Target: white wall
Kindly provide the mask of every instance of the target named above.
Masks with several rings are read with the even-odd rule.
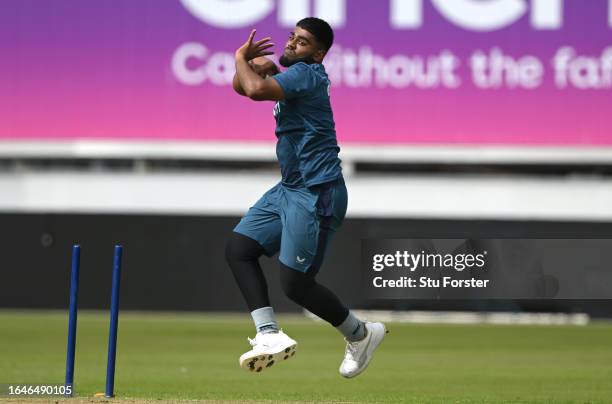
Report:
[[[612,221],[612,179],[581,177],[510,177],[471,175],[454,176],[444,175],[410,175],[388,176],[348,176],[346,181],[349,192],[348,217],[462,218]],[[143,173],[0,173],[0,212],[64,212],[223,215],[241,215],[270,187],[278,181],[278,175],[243,172],[194,173],[193,174]]]

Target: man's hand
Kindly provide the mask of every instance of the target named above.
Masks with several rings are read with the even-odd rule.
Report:
[[[277,65],[271,60],[265,57],[259,57],[249,61],[249,64],[253,70],[257,74],[264,79],[269,76],[272,76],[279,73],[280,71]]]
[[[256,42],[252,42],[256,31],[254,29],[249,36],[248,41],[235,51],[236,73],[233,82],[233,87],[239,94],[244,95],[254,100],[260,101],[267,100],[279,101],[284,99],[284,95],[283,90],[275,79],[271,78],[265,78],[264,75],[277,70],[276,66],[265,58],[264,60],[249,62],[254,59],[273,54],[273,52],[265,51],[274,45],[269,42],[271,38],[265,38]],[[256,72],[255,65],[264,65],[260,72]]]
[[[257,30],[253,29],[248,39],[241,47],[236,50],[235,55],[235,60],[242,59],[248,61],[260,57],[273,54],[273,52],[267,51],[265,50],[275,45],[273,43],[269,43],[272,37],[268,37],[255,42],[253,42],[254,36]]]

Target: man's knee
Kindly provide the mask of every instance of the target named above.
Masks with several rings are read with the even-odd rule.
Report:
[[[307,295],[310,289],[315,283],[314,276],[310,273],[303,273],[287,266],[280,262],[280,275],[281,285],[284,292],[290,299],[297,302],[301,301],[303,297]]]
[[[236,232],[232,232],[232,234],[226,243],[225,250],[225,255],[227,262],[256,260],[265,253],[265,249],[256,241],[248,237]]]

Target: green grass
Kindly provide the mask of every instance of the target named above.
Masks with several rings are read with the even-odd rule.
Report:
[[[298,316],[280,316],[281,326],[299,342],[298,353],[294,358],[259,374],[252,374],[239,369],[238,357],[249,348],[246,337],[254,335],[248,315],[121,313],[120,318],[116,381],[117,402],[129,399],[150,400],[233,400],[449,403],[536,402],[556,402],[569,403],[612,402],[612,326],[606,323],[587,326],[474,326],[388,324],[390,332],[367,371],[356,379],[346,380],[339,376],[337,369],[343,355],[344,343],[335,330],[324,323],[316,323]],[[65,369],[67,314],[63,312],[30,312],[0,311],[0,383],[34,384],[39,383],[62,383]],[[104,390],[108,328],[108,313],[79,312],[75,381],[77,396],[88,400],[96,393]]]

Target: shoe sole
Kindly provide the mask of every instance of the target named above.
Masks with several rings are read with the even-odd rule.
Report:
[[[382,338],[374,345],[369,345],[366,349],[368,350],[366,362],[364,364],[358,371],[350,375],[346,375],[342,374],[341,375],[346,378],[353,378],[359,375],[365,371],[372,359],[372,355],[373,353],[383,341],[385,337],[389,332],[383,323],[383,331]]]
[[[295,343],[282,348],[278,351],[273,351],[265,353],[261,353],[243,357],[240,358],[240,367],[254,373],[259,373],[271,367],[275,364],[292,358],[296,354],[297,343]]]

